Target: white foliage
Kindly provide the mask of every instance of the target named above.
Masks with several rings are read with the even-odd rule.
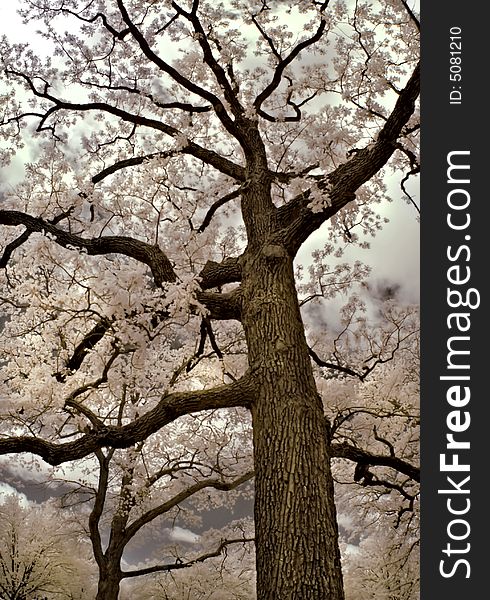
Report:
[[[82,548],[78,547],[75,540],[70,539],[68,526],[51,512],[32,506],[25,508],[18,503],[17,499],[11,496],[0,507],[1,526],[0,531],[0,596],[5,599],[45,597],[50,599],[57,598],[76,598],[82,600],[89,598],[93,590],[88,571],[88,565],[83,558]]]
[[[95,426],[125,426],[155,408],[168,393],[209,388],[238,378],[249,368],[242,327],[233,322],[212,321],[212,335],[201,337],[209,311],[199,299],[204,265],[241,255],[248,243],[239,208],[245,177],[236,177],[222,164],[244,169],[243,150],[231,133],[239,120],[228,89],[243,108],[247,126],[259,124],[271,174],[273,203],[279,208],[304,196],[312,214],[328,213],[335,195],[328,176],[363,148],[370,152],[418,57],[418,40],[401,2],[334,2],[319,17],[320,3],[301,0],[266,5],[250,0],[200,1],[199,15],[204,35],[176,13],[172,1],[125,0],[124,5],[159,59],[151,61],[127,30],[116,2],[69,0],[58,3],[24,0],[19,4],[25,22],[38,21],[50,50],[46,57],[12,34],[0,42],[4,67],[0,165],[8,166],[16,150],[25,162],[25,177],[16,187],[2,189],[2,210],[21,211],[44,220],[44,227],[14,250],[7,268],[0,273],[0,304],[4,312],[0,370],[1,434],[37,436],[54,443],[78,438]],[[347,245],[365,248],[386,222],[379,205],[388,198],[387,174],[400,180],[417,153],[416,113],[403,140],[409,153],[398,151],[385,169],[356,191],[356,198],[331,218],[323,240],[316,242],[309,264],[297,264],[297,286],[312,348],[335,368],[316,368],[315,376],[328,419],[335,425],[334,442],[348,442],[378,454],[391,444],[399,458],[418,463],[418,389],[414,310],[394,303],[374,307],[365,299],[370,269],[359,261],[339,262]],[[131,449],[114,451],[100,529],[107,531],[115,514],[134,521],[204,481],[231,482],[252,468],[251,423],[244,411],[232,410],[185,416]],[[399,529],[376,542],[376,521],[392,525],[408,502],[398,494],[352,483],[353,463],[339,459],[333,467],[339,481],[338,500],[350,546],[358,549],[346,559],[349,600],[369,597],[389,600],[393,581],[399,586],[397,600],[412,600],[407,582],[415,571],[416,553],[405,553],[417,524],[416,508],[400,517]],[[228,558],[132,586],[128,597],[208,600],[253,599],[253,558],[249,550],[230,550]],[[49,527],[49,510],[25,513],[10,506],[1,525],[20,539],[23,564],[31,562],[38,581],[46,580],[44,593],[82,583],[57,523]],[[184,556],[185,542],[220,542],[215,531],[193,537],[204,510],[233,507],[254,493],[249,483],[227,492],[208,487],[169,508],[141,530],[131,543],[143,545],[150,538]],[[93,255],[75,239],[91,241],[122,235],[163,251],[177,276],[175,282],[156,286],[149,264],[117,253]],[[72,486],[69,499],[96,490],[100,465],[93,457],[51,472],[52,480]],[[254,100],[273,80],[278,63],[317,31],[320,22],[326,33],[284,68],[276,89],[258,111]],[[46,224],[56,222],[60,230],[71,233],[73,243],[61,244]],[[52,95],[78,108],[48,114]],[[23,231],[13,226],[1,240],[2,254]],[[381,467],[375,474],[399,486],[402,478]],[[218,208],[209,225],[201,226],[212,210],[233,191],[233,198]],[[202,57],[206,42],[215,61],[213,70]],[[146,157],[122,170],[110,171],[119,162]],[[418,501],[418,488],[410,482],[403,488]],[[325,310],[344,302],[333,320]],[[369,584],[369,596],[361,594],[363,577]],[[216,75],[219,71],[228,78],[229,88]],[[355,527],[370,534],[356,539]],[[235,289],[234,281],[219,291]]]

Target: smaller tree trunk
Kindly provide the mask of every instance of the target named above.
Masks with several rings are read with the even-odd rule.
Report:
[[[120,584],[121,580],[120,576],[114,573],[108,573],[108,572],[104,575],[101,574],[99,578],[96,600],[118,600],[120,589]]]
[[[120,589],[120,584],[122,579],[122,575],[120,567],[121,556],[120,552],[114,553],[107,551],[104,560],[104,564],[99,564],[99,576],[96,600],[118,600]]]

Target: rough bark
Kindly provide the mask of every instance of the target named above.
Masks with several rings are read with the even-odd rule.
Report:
[[[247,185],[242,194],[242,213],[247,233],[248,247],[243,258],[241,292],[242,301],[241,318],[247,343],[249,368],[255,389],[252,407],[255,477],[255,501],[254,506],[258,600],[344,600],[332,478],[325,436],[323,407],[316,388],[296,291],[293,267],[294,253],[290,253],[278,237],[278,211],[271,198],[271,183],[264,144],[255,124],[244,121],[241,131],[247,142]]]
[[[257,384],[257,391],[252,408],[254,438],[256,551],[257,555],[257,596],[259,600],[343,600],[343,589],[332,479],[324,431],[324,416],[321,401],[316,390],[294,283],[292,259],[282,246],[265,246],[244,268],[242,318],[248,345],[250,367]]]

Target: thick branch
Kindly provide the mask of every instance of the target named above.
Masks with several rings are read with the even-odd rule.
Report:
[[[34,232],[49,233],[55,238],[56,243],[64,247],[75,247],[85,251],[91,255],[100,255],[112,253],[119,253],[135,259],[148,265],[152,271],[157,285],[161,285],[164,281],[173,282],[176,278],[171,263],[160,248],[135,239],[123,236],[109,236],[98,238],[86,239],[60,229],[52,222],[17,211],[0,210],[0,225],[15,226],[24,226],[29,234]],[[241,280],[241,258],[227,258],[220,263],[212,261],[208,261],[199,275],[202,289],[205,290]],[[215,298],[210,296],[210,301]]]
[[[0,268],[5,268],[7,265],[15,249],[19,248],[22,245],[28,240],[32,232],[26,229],[23,233],[5,247],[2,257],[0,259]],[[58,215],[54,218],[49,221],[50,224],[57,225],[61,221],[66,218],[72,213],[71,209]]]
[[[14,251],[25,243],[29,239],[31,232],[26,229],[23,233],[6,246],[2,255],[0,259],[0,268],[6,268],[9,261]]]
[[[216,320],[241,320],[241,304],[242,296],[240,288],[228,293],[208,292],[203,292],[197,293],[196,297],[209,311],[209,318]]]
[[[67,232],[44,220],[18,211],[10,211],[0,210],[0,225],[16,226],[23,225],[30,232],[50,233],[56,243],[64,247],[74,247],[85,252],[90,255],[102,255],[114,253],[122,254],[135,259],[149,266],[152,272],[156,285],[160,286],[165,282],[174,282],[176,278],[173,268],[168,258],[158,246],[149,244],[133,238],[122,236],[107,236],[98,238],[86,239],[74,234]]]
[[[287,246],[294,254],[306,239],[327,220],[333,216],[349,202],[355,199],[355,193],[360,186],[371,179],[388,161],[397,147],[398,139],[403,129],[415,110],[415,103],[419,95],[420,83],[420,64],[417,65],[406,86],[400,94],[392,112],[380,131],[374,144],[369,145],[355,153],[347,162],[341,165],[328,175],[318,182],[318,187],[324,190],[330,201],[331,205],[320,212],[314,213],[308,208],[309,198],[309,192],[301,194],[285,206],[278,210],[279,221],[284,228],[277,234],[281,242]]]
[[[75,349],[72,355],[65,365],[65,369],[69,372],[68,373],[77,371],[80,367],[88,352],[94,348],[97,343],[101,340],[112,324],[108,319],[102,319],[87,333]],[[55,373],[56,380],[63,383],[66,379],[66,372]]]
[[[343,458],[361,464],[368,466],[383,466],[391,468],[409,477],[415,481],[420,482],[420,468],[416,467],[405,461],[395,456],[377,455],[361,449],[346,443],[332,443],[329,447],[329,454],[331,458]]]
[[[57,444],[35,437],[25,436],[0,439],[0,455],[27,452],[38,455],[51,465],[57,465],[86,457],[102,447],[127,448],[147,438],[169,423],[184,415],[207,410],[237,407],[250,407],[253,398],[254,390],[253,380],[248,374],[239,380],[230,384],[206,390],[173,393],[164,396],[155,408],[127,425],[118,427],[110,426],[86,434],[74,441],[62,444]]]
[[[95,453],[99,463],[99,477],[95,500],[92,510],[89,516],[89,529],[92,546],[95,559],[100,568],[104,563],[104,556],[99,528],[100,520],[103,512],[109,480],[109,465],[111,453],[107,458],[100,449]]]
[[[228,283],[232,283],[241,281],[242,274],[241,261],[241,257],[229,258],[221,262],[208,261],[199,275],[201,279],[201,288],[204,290],[224,285]]]

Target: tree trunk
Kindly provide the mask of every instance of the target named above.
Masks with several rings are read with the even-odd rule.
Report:
[[[118,600],[120,588],[120,578],[113,576],[109,577],[99,578],[96,600]]]
[[[249,259],[244,269],[242,318],[248,345],[250,366],[258,383],[258,389],[252,410],[254,437],[255,485],[255,513],[257,568],[257,600],[340,600],[344,599],[333,485],[327,452],[323,408],[315,385],[295,288],[292,259],[281,245],[266,245]]]
[[[99,566],[99,576],[96,600],[118,600],[120,589],[121,575],[119,566],[121,561],[119,560],[116,568],[110,568],[109,564],[102,569]]]

